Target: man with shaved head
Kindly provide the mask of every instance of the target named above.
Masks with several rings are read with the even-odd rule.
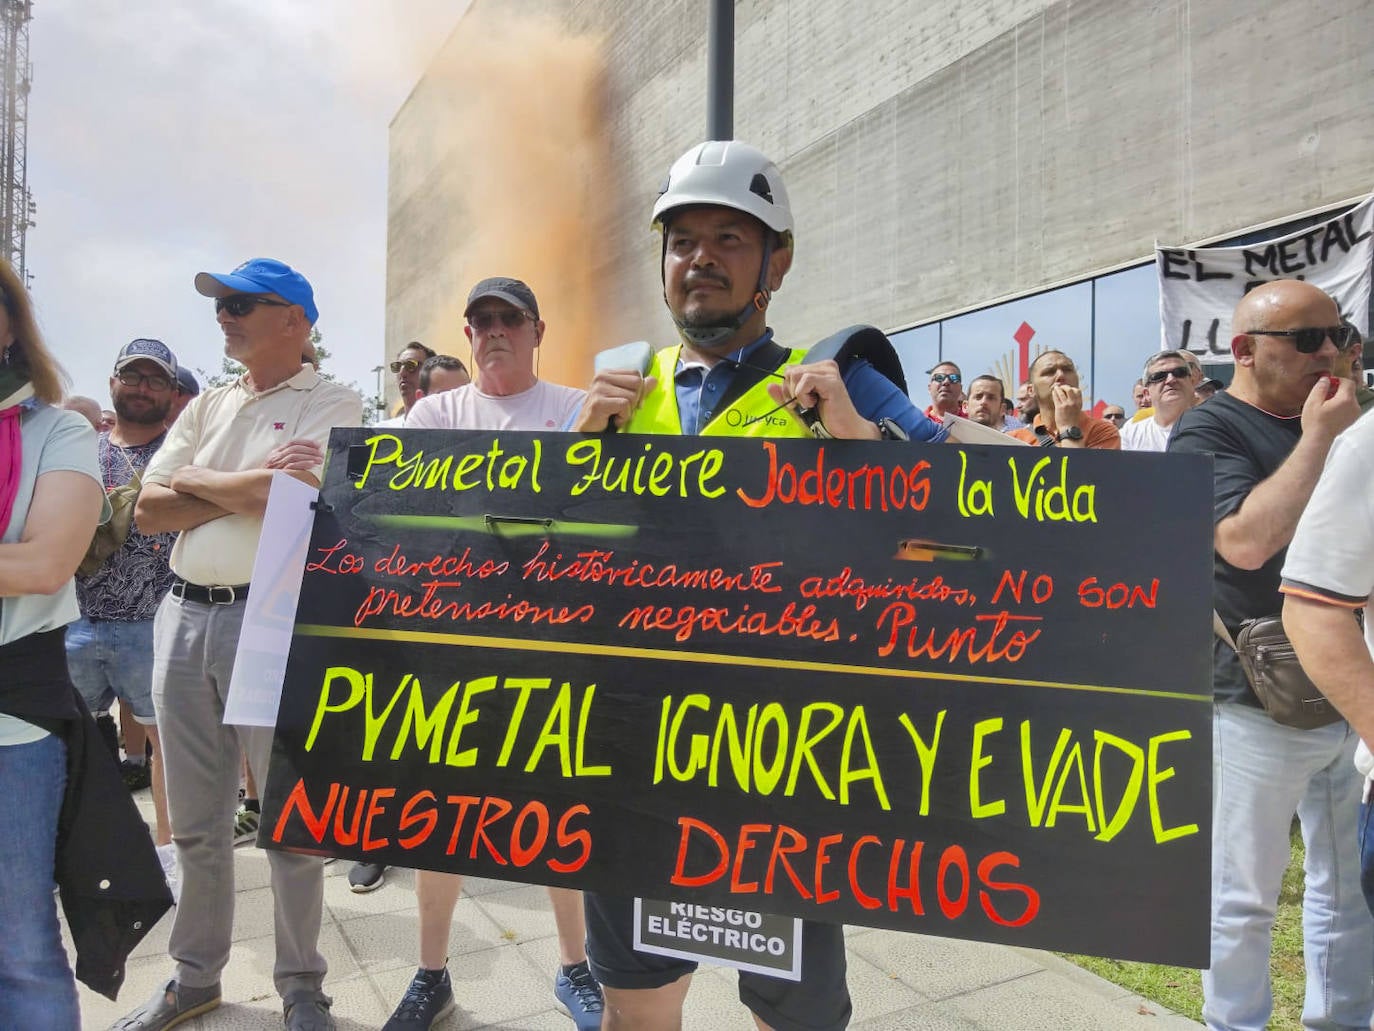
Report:
[[[1120,449],[1119,433],[1114,425],[1083,411],[1083,397],[1076,365],[1070,357],[1058,350],[1048,350],[1037,356],[1030,366],[1030,382],[1033,386],[1038,410],[1025,427],[1009,431],[1009,435],[1026,443],[1046,447],[1112,449]]]
[[[1373,1007],[1374,924],[1363,902],[1354,814],[1360,802],[1361,781],[1351,762],[1358,739],[1344,719],[1310,730],[1278,724],[1263,710],[1230,644],[1213,639],[1214,744],[1211,966],[1203,975],[1204,1018],[1209,1029],[1263,1029],[1273,1007],[1268,973],[1272,929],[1283,871],[1288,863],[1291,820],[1297,813],[1305,842],[1304,946],[1307,980],[1302,1022],[1305,1028],[1367,1028]],[[1233,640],[1244,622],[1281,611],[1280,576],[1289,543],[1335,438],[1359,416],[1352,382],[1331,376],[1338,355],[1349,335],[1334,300],[1313,284],[1287,279],[1260,285],[1239,302],[1232,321],[1235,375],[1228,389],[1180,416],[1167,450],[1214,455],[1214,606]]]

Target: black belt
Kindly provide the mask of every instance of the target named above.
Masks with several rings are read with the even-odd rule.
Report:
[[[179,599],[206,604],[216,604],[227,605],[246,598],[249,590],[249,584],[227,586],[223,585],[203,586],[176,579],[170,589],[171,595]]]

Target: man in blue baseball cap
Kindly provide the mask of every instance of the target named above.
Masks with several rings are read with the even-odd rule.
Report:
[[[275,260],[253,259],[227,274],[201,273],[194,278],[197,291],[214,299],[215,316],[225,339],[225,354],[246,366],[242,377],[196,396],[146,470],[134,517],[143,533],[177,533],[169,560],[174,579],[158,610],[153,647],[153,696],[166,766],[167,796],[183,889],[167,946],[176,969],[145,1004],[114,1025],[115,1031],[164,1031],[218,1006],[233,934],[232,816],[242,749],[259,784],[265,782],[274,728],[225,725],[222,719],[271,481],[280,472],[319,487],[330,428],[360,423],[362,399],[352,390],[321,378],[313,366],[301,364],[318,313],[308,281],[288,266]],[[317,946],[322,916],[322,866],[320,858],[274,851],[269,854],[276,934],[274,975],[287,1031],[332,1031],[337,1026],[321,988],[327,965]]]
[[[319,313],[315,303],[312,289],[306,278],[284,263],[273,259],[253,258],[226,274],[202,272],[195,277],[195,287],[201,295],[218,299],[241,298],[237,306],[243,309],[232,313],[238,316],[246,315],[253,305],[284,306],[300,306],[303,310],[308,324],[312,326],[317,322]],[[217,311],[222,310],[217,303]]]

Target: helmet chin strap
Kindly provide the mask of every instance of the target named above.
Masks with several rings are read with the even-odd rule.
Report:
[[[765,243],[755,293],[749,302],[732,318],[724,325],[705,327],[693,327],[685,325],[677,316],[673,315],[674,322],[682,339],[696,349],[715,350],[730,341],[733,337],[756,313],[765,309],[771,297],[767,282],[767,271],[775,247],[771,232]],[[664,248],[666,253],[666,232]]]

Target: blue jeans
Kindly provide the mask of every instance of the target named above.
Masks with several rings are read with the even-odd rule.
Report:
[[[65,641],[70,677],[93,714],[108,711],[115,698],[128,705],[138,723],[148,726],[156,724],[152,696],[153,654],[153,620],[134,621],[90,620],[83,617],[68,626]]]
[[[1362,898],[1355,818],[1363,782],[1352,762],[1357,738],[1344,721],[1306,732],[1278,725],[1260,710],[1232,702],[1214,706],[1214,749],[1211,968],[1203,974],[1204,1022],[1215,1031],[1262,1031],[1272,1009],[1269,969],[1272,930],[1282,878],[1289,860],[1289,832],[1296,811],[1306,848],[1303,920],[1306,985],[1302,1020],[1307,1031],[1367,1030],[1374,1005],[1374,921]]]
[[[66,781],[66,746],[60,738],[51,735],[30,743],[0,747],[0,825],[5,828],[6,872],[0,880],[0,1027],[34,1029],[45,1031],[78,1031],[80,1024],[76,987],[60,937],[56,900],[53,893],[58,815]]]

